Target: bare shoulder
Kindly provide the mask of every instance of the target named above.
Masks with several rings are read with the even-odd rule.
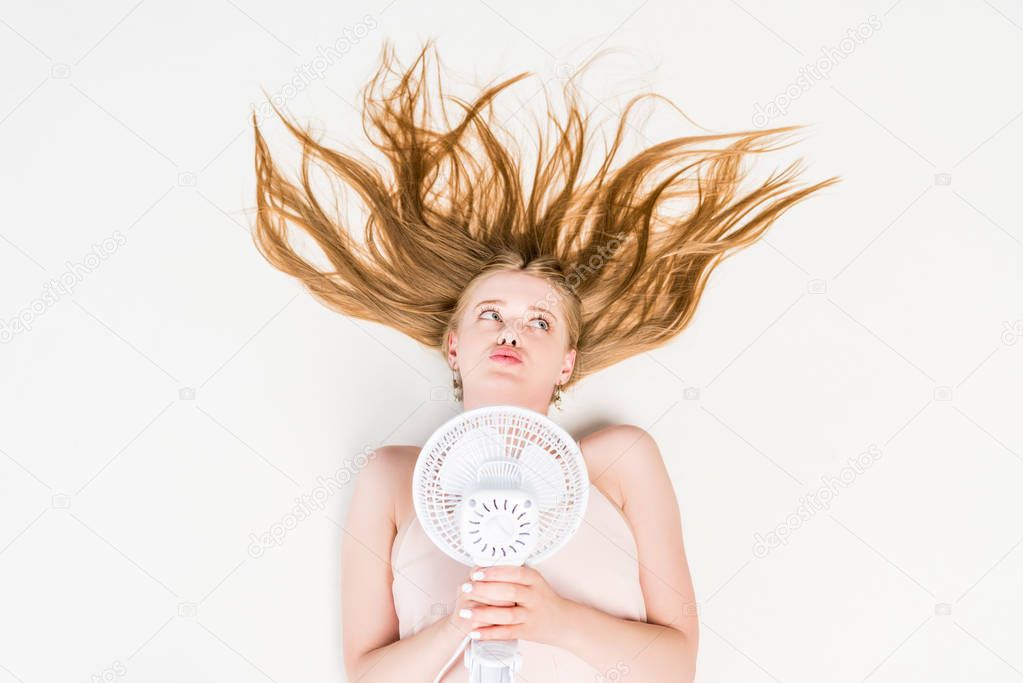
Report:
[[[385,477],[393,477],[398,475],[412,463],[413,466],[420,447],[408,445],[389,444],[376,447],[367,459],[375,462],[378,476]]]
[[[403,502],[400,495],[403,490],[401,484],[406,474],[411,477],[418,448],[414,446],[392,444],[375,447],[369,454],[363,466],[357,474],[356,492],[364,501],[368,495],[374,498],[373,508],[379,511],[386,509],[390,512],[388,521],[398,527],[399,514],[403,508]]]
[[[374,451],[381,460],[379,476],[380,484],[386,487],[393,509],[392,516],[396,530],[401,527],[413,512],[411,481],[421,446],[392,444],[379,447]]]
[[[613,424],[596,430],[582,437],[579,441],[580,449],[583,453],[591,481],[621,508],[626,508],[629,492],[650,473],[646,471],[654,457],[661,458],[653,439],[644,428],[631,424]]]
[[[377,447],[373,452],[386,463],[389,470],[399,470],[406,468],[411,464],[414,468],[416,458],[421,448],[420,446],[392,444]]]

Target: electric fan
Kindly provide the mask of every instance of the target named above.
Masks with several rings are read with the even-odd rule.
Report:
[[[412,485],[414,506],[419,522],[432,542],[448,556],[467,566],[519,565],[534,564],[554,554],[566,544],[582,523],[588,500],[589,479],[582,453],[574,440],[563,428],[535,410],[509,405],[493,405],[465,411],[438,427],[422,448],[415,466]],[[513,683],[522,663],[517,640],[472,640],[466,637],[434,681],[439,681],[461,651],[465,650],[464,662],[472,683]]]

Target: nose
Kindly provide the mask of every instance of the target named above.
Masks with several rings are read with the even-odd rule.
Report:
[[[509,328],[505,328],[500,334],[498,340],[498,344],[510,343],[513,347],[517,345],[517,339],[515,338],[514,331]]]

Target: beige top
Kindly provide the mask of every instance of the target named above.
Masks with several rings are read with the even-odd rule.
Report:
[[[533,566],[560,596],[593,607],[617,617],[637,621],[646,621],[646,609],[639,579],[637,551],[631,526],[619,508],[591,483],[584,521],[568,543],[558,552]],[[391,560],[393,574],[392,595],[399,622],[399,638],[406,638],[452,613],[459,585],[469,580],[470,567],[451,558],[432,543],[413,512],[398,530],[392,547]],[[529,683],[547,683],[597,680],[598,671],[566,649],[523,639],[518,641],[523,665],[516,678]],[[468,673],[459,654],[442,679],[443,683],[463,683],[468,680]]]

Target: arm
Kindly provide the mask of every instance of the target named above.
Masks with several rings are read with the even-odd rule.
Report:
[[[613,671],[622,670],[622,676],[644,681],[693,682],[695,675],[697,641],[688,637],[687,633],[675,627],[618,618],[584,604],[572,602],[569,622],[571,626],[565,632],[565,638],[560,645],[588,663],[610,679]]]
[[[399,680],[405,683],[432,683],[440,671],[448,661],[465,636],[449,619],[441,619],[412,636],[366,652],[348,668],[349,682],[354,683],[392,683]],[[451,665],[448,671],[462,667],[462,655],[459,655]]]
[[[399,680],[415,683],[431,683],[465,636],[450,619],[442,619],[408,638],[399,640],[398,623],[391,590],[393,576],[390,563],[390,553],[396,533],[395,495],[406,488],[400,484],[409,472],[399,448],[385,446],[375,450],[375,455],[356,477],[355,488],[343,530],[341,587],[344,663],[348,681],[363,683],[389,683]]]
[[[631,679],[649,681],[669,680],[690,682],[694,680],[698,642],[698,620],[694,590],[684,550],[679,509],[673,486],[655,441],[644,429],[631,425],[617,425],[600,438],[608,438],[607,459],[593,475],[594,480],[607,473],[620,484],[624,512],[636,535],[640,579],[647,611],[647,623],[618,618],[584,604],[569,602],[570,628],[566,629],[561,645],[602,672],[609,672],[626,665]]]

